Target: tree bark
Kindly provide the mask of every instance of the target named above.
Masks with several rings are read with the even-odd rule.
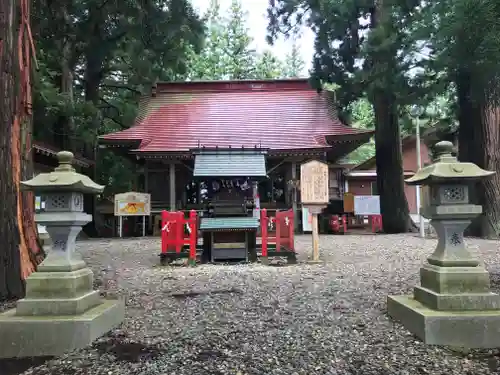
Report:
[[[383,85],[378,82],[373,82],[369,97],[374,109],[375,119],[375,153],[377,173],[377,183],[380,199],[380,209],[382,216],[384,233],[402,233],[414,230],[410,216],[404,188],[404,176],[402,162],[401,135],[398,119],[397,102],[396,98],[392,91],[394,77],[392,73],[397,71],[396,56],[398,52],[397,47],[393,42],[393,46],[379,47],[371,52],[368,65],[371,72],[376,72],[375,81],[383,81]],[[397,33],[391,14],[391,4],[385,4],[383,0],[376,0],[371,15],[371,25],[372,31],[383,31],[389,39],[393,33]]]
[[[19,5],[17,0],[1,0],[0,5],[0,162],[3,166],[0,171],[0,241],[0,300],[18,298],[24,295],[24,279],[30,275],[43,258],[43,252],[37,238],[37,232],[34,220],[34,201],[32,193],[20,193],[20,180],[32,177],[31,148],[31,133],[29,117],[31,109],[30,65],[31,42],[22,15],[28,16],[28,0],[21,0]]]
[[[71,65],[72,55],[72,49],[73,45],[68,37],[65,37],[59,45],[61,52],[60,70],[61,68],[60,83],[60,91],[64,96],[66,103],[73,112],[74,104],[74,96],[73,87],[74,83],[73,68],[75,68]],[[54,125],[55,129],[55,135],[56,145],[61,149],[76,152],[75,144],[74,140],[76,136],[73,118],[73,114],[61,114]],[[67,11],[64,7],[62,19],[67,23],[69,23],[69,16]]]
[[[377,185],[380,197],[380,206],[383,223],[383,229],[385,233],[402,233],[410,231],[412,228],[408,205],[405,194],[403,174],[401,140],[400,130],[394,98],[392,98],[386,93],[380,92],[375,97],[373,102],[375,117],[375,153],[377,173]]]
[[[500,233],[500,131],[500,108],[496,107],[487,106],[482,113],[482,118],[480,122],[481,131],[478,133],[483,137],[482,142],[483,146],[478,150],[482,155],[481,162],[477,164],[484,169],[497,172],[496,174],[478,184],[479,195],[483,208],[483,213],[479,218],[479,225],[481,229],[481,237],[490,238],[498,238]]]
[[[473,79],[469,73],[461,71],[456,78],[459,109],[459,151],[458,156],[460,161],[466,161],[475,163],[481,168],[497,172],[493,177],[476,183],[473,187],[473,191],[470,195],[472,203],[483,205],[483,214],[473,221],[466,232],[467,235],[488,238],[498,238],[500,234],[500,173],[500,126],[500,108],[491,106],[484,100],[479,100],[471,95]]]
[[[102,121],[101,114],[99,110],[100,98],[100,88],[104,75],[104,59],[100,48],[108,48],[100,35],[100,23],[101,14],[96,9],[91,9],[90,13],[91,25],[89,29],[90,35],[89,44],[85,52],[84,94],[86,102],[92,103],[95,109],[94,115],[92,119],[92,130],[96,138]],[[96,209],[97,200],[95,196],[87,195],[84,200],[84,205],[87,213],[92,215],[93,220],[83,227],[83,231],[88,235],[95,238],[98,234],[98,231],[95,217],[97,212]],[[92,165],[86,174],[90,176],[92,179],[97,180],[97,172],[96,165]],[[92,148],[93,159],[96,160],[97,154],[95,143],[89,146]]]
[[[3,167],[0,170],[0,199],[2,203],[0,207],[0,237],[2,244],[0,248],[0,300],[22,297],[24,290],[20,269],[19,233],[17,225],[17,219],[15,214],[17,210],[17,201],[13,169],[9,168],[12,158],[12,146],[11,142],[15,111],[15,101],[16,95],[15,84],[16,80],[15,67],[15,48],[14,44],[15,18],[15,0],[2,0],[0,4],[0,114],[0,162]]]

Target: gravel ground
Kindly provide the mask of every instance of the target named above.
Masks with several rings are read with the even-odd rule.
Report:
[[[217,374],[247,375],[382,374],[416,375],[421,374],[494,374],[498,367],[499,351],[462,351],[424,345],[401,326],[391,321],[386,315],[386,294],[409,293],[418,280],[418,270],[425,257],[432,252],[437,240],[423,240],[412,235],[349,235],[347,236],[321,236],[321,256],[325,264],[311,265],[304,263],[311,251],[310,236],[298,236],[295,243],[299,252],[299,265],[269,268],[261,265],[205,265],[194,268],[176,267],[158,267],[159,239],[80,242],[78,247],[96,274],[96,285],[108,296],[119,296],[126,299],[127,311],[123,326],[95,342],[92,347],[71,353],[61,358],[30,363],[25,360],[15,363],[26,366],[23,374],[50,375],[89,374],[93,375],[132,374],[148,375]],[[469,239],[468,244],[472,251],[479,253],[492,274],[493,288],[498,291],[499,256],[497,242]]]

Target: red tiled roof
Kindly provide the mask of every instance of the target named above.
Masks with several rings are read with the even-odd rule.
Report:
[[[231,81],[162,83],[157,86],[157,92],[141,101],[136,125],[128,129],[100,137],[104,141],[139,141],[138,152],[184,151],[202,146],[209,147],[252,147],[256,146],[277,150],[311,149],[329,147],[325,137],[329,136],[368,133],[344,125],[339,121],[327,103],[327,98],[309,86],[308,80],[256,81]]]

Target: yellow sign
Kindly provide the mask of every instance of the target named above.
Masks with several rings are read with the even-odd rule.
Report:
[[[115,216],[149,216],[151,211],[150,200],[150,194],[135,192],[124,193],[115,195]]]
[[[301,165],[301,171],[300,186],[301,202],[304,204],[311,204],[316,205],[327,204],[329,201],[329,169],[327,164],[319,161],[313,160]]]

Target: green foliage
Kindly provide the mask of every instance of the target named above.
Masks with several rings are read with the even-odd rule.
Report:
[[[255,78],[262,79],[277,79],[282,77],[287,73],[283,74],[286,69],[282,62],[270,51],[264,51],[258,58],[255,64],[255,70],[254,74]]]
[[[456,95],[456,116],[458,124],[458,156],[460,160],[473,162],[485,169],[500,171],[500,143],[498,135],[498,107],[500,103],[500,67],[498,63],[500,56],[500,2],[493,0],[460,0],[454,1],[447,0],[426,4],[424,21],[420,30],[428,42],[431,58],[428,64],[435,73],[434,80],[439,81]],[[476,184],[473,203],[484,206],[484,212],[468,228],[469,235],[491,237],[499,237],[500,203],[497,192],[500,187],[500,179],[494,177]]]
[[[253,42],[248,32],[247,15],[243,12],[240,1],[234,0],[227,14],[222,15],[219,2],[212,0],[209,10],[201,20],[187,0],[169,0],[149,1],[129,0],[110,2],[106,0],[72,0],[61,2],[43,0],[33,3],[33,31],[37,49],[39,68],[34,75],[34,131],[36,140],[71,150],[89,158],[96,158],[98,182],[108,185],[106,194],[129,189],[137,174],[135,164],[106,150],[96,151],[97,136],[131,127],[136,116],[138,98],[157,80],[166,81],[190,79],[216,80],[221,79],[274,78],[295,75],[295,71],[286,73],[282,62],[269,51],[259,54],[251,48]],[[296,49],[286,65],[292,70],[300,70],[303,64]]]
[[[207,80],[211,79],[218,80],[227,78],[228,52],[227,54],[228,38],[225,22],[221,14],[219,0],[211,0],[211,4],[204,18],[207,27],[207,31],[205,41],[203,47],[199,53],[191,48],[188,55],[188,66],[186,76],[188,79],[199,80]]]
[[[238,0],[233,0],[231,4],[229,17],[226,21],[227,39],[226,51],[228,58],[227,75],[233,79],[238,80],[252,78],[255,76],[255,51],[250,48],[252,42],[246,22],[247,15],[242,9],[242,3]]]
[[[292,48],[289,54],[285,58],[283,69],[284,71],[284,76],[288,78],[298,78],[303,76],[303,71],[305,67],[305,62],[302,57],[300,53],[298,44],[296,39],[293,40]]]
[[[363,98],[350,104],[348,109],[351,117],[351,125],[356,128],[373,130],[375,125],[373,107],[367,99]],[[357,164],[371,158],[375,155],[375,143],[373,137],[369,142],[361,146],[346,157],[349,163]]]
[[[498,62],[500,58],[500,2],[493,0],[446,0],[437,2],[431,2],[424,7],[425,18],[420,31],[423,37],[427,39],[431,57],[429,64],[436,72],[433,78],[444,80],[445,84],[450,84],[454,82],[460,72],[464,72],[472,77],[471,100],[479,102],[484,100],[498,102],[500,95],[499,87],[500,69]]]
[[[233,0],[226,16],[222,14],[219,0],[211,0],[210,6],[204,17],[207,27],[207,33],[204,45],[200,53],[190,52],[186,78],[193,80],[218,80],[225,79],[229,80],[248,79],[273,79],[289,77],[298,77],[305,66],[296,45],[283,62],[269,50],[259,53],[252,48],[253,41],[249,33],[247,22],[247,15],[242,8],[241,0]]]
[[[34,2],[33,28],[40,68],[35,74],[34,87],[34,107],[35,139],[73,150],[91,158],[95,158],[96,142],[99,135],[123,129],[132,125],[136,114],[138,97],[156,80],[174,80],[185,75],[189,54],[200,51],[204,30],[204,25],[192,8],[188,0],[165,0],[153,1],[125,0],[120,2],[103,0],[72,0],[61,2],[43,0]],[[97,161],[99,182],[114,185],[109,190],[116,190],[129,185],[135,177],[134,166],[114,154],[101,152]]]
[[[232,1],[228,16],[224,16],[221,12],[220,4],[218,0],[211,0],[211,4],[204,18],[207,25],[207,34],[204,46],[199,54],[195,51],[191,51],[188,65],[187,78],[192,79],[212,80],[229,79],[246,79],[253,78],[255,74],[255,65],[257,58],[255,51],[250,48],[252,40],[249,34],[246,22],[247,15],[243,12],[240,1],[236,0]]]
[[[420,63],[416,55],[417,42],[412,31],[419,14],[420,1],[399,0],[378,2],[350,0],[272,0],[269,9],[269,36],[272,42],[281,32],[287,34],[299,24],[306,24],[315,32],[315,54],[313,64],[312,81],[319,90],[326,83],[333,83],[341,87],[336,96],[338,102],[340,119],[349,118],[349,105],[364,97],[371,103],[374,113],[375,135],[375,147],[377,163],[377,184],[381,199],[381,211],[384,218],[384,230],[389,233],[396,233],[408,230],[410,221],[404,189],[401,151],[399,145],[401,134],[399,118],[404,106],[415,103],[429,89],[416,77],[411,77],[408,72]]]

